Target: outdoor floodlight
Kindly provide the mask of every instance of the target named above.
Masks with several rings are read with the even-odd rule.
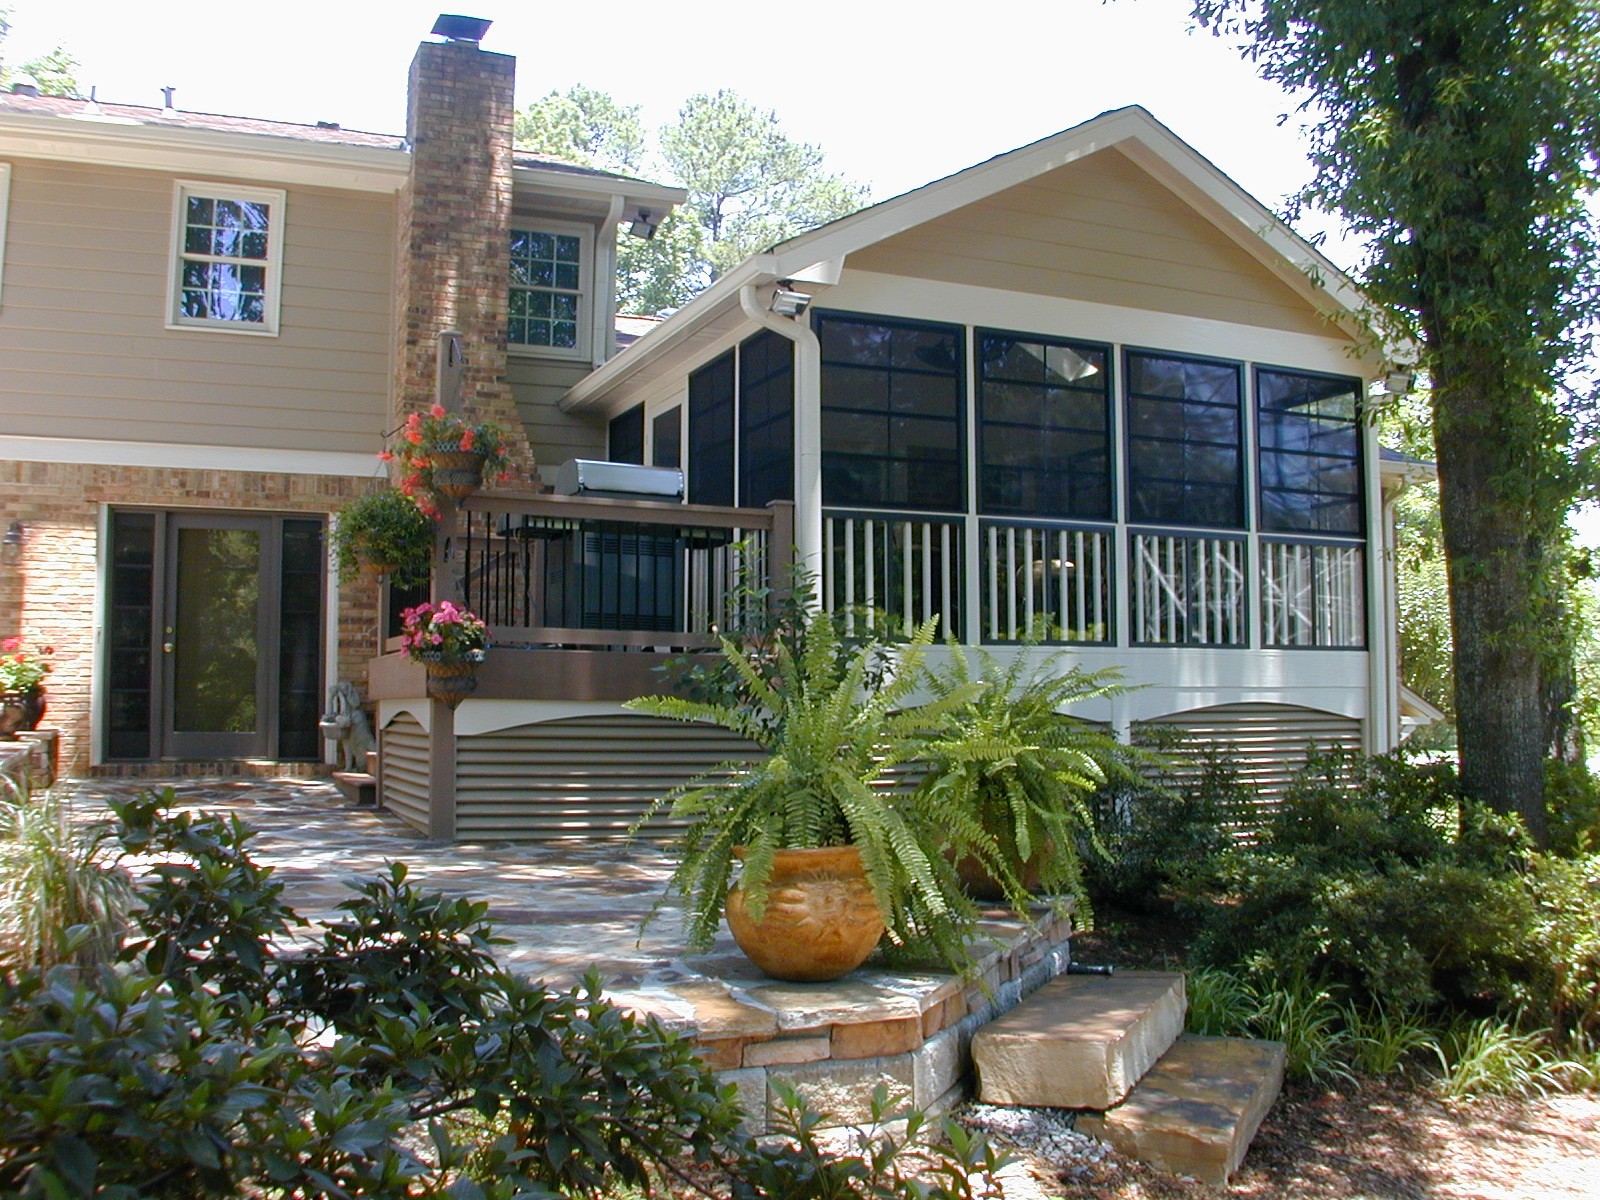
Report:
[[[780,286],[774,290],[769,306],[769,311],[781,316],[798,317],[806,311],[813,298],[808,294],[786,289]]]

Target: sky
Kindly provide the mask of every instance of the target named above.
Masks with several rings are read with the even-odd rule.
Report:
[[[579,82],[643,107],[647,128],[671,118],[688,95],[728,87],[776,114],[789,134],[824,148],[829,168],[870,186],[874,200],[888,198],[1121,105],[1141,103],[1265,203],[1275,208],[1309,173],[1295,125],[1277,121],[1292,106],[1277,87],[1262,82],[1228,43],[1191,30],[1185,0],[967,0],[817,0],[791,5],[701,0],[639,6],[530,3],[526,0],[288,0],[267,4],[212,5],[188,0],[0,0],[13,11],[5,59],[14,64],[61,44],[81,61],[80,81],[108,101],[160,104],[160,87],[174,85],[179,109],[302,121],[334,120],[350,128],[403,133],[406,69],[443,5],[495,21],[482,46],[517,56],[519,105]]]

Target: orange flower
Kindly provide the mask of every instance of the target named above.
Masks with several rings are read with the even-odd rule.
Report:
[[[422,435],[419,428],[408,427],[403,436],[406,441],[414,445],[420,445],[422,441]]]
[[[430,415],[436,419],[443,419],[446,415],[446,410],[441,404],[435,403],[430,410]]]
[[[473,449],[475,441],[475,432],[472,428],[468,428],[463,431],[459,445],[459,449],[464,452],[468,452]]]
[[[378,453],[379,461],[388,462],[392,461],[395,457],[394,453],[388,449],[384,449]]]

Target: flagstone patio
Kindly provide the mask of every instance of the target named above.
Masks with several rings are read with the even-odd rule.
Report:
[[[404,861],[416,886],[488,902],[490,917],[511,943],[499,951],[504,965],[556,986],[571,985],[592,969],[601,973],[608,998],[692,1036],[706,1062],[738,1087],[750,1113],[766,1111],[770,1081],[783,1078],[842,1123],[862,1120],[874,1085],[881,1083],[934,1111],[960,1097],[968,1070],[971,1032],[1067,967],[1069,921],[1043,912],[1034,928],[997,916],[984,922],[974,977],[892,969],[873,963],[830,985],[781,983],[761,975],[724,934],[709,954],[688,953],[678,908],[666,905],[641,936],[639,926],[661,895],[671,865],[659,849],[640,843],[481,844],[429,842],[389,813],[350,805],[331,783],[317,780],[235,778],[172,781],[180,808],[237,814],[259,831],[252,852],[285,886],[285,901],[313,922],[330,918],[355,882]],[[68,785],[71,801],[80,817],[103,811],[106,799],[164,783],[95,778]]]

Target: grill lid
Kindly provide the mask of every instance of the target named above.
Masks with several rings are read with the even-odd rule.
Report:
[[[609,498],[678,501],[683,498],[683,473],[677,469],[593,460],[570,459],[558,469],[554,489],[556,494],[570,496],[595,496]]]

